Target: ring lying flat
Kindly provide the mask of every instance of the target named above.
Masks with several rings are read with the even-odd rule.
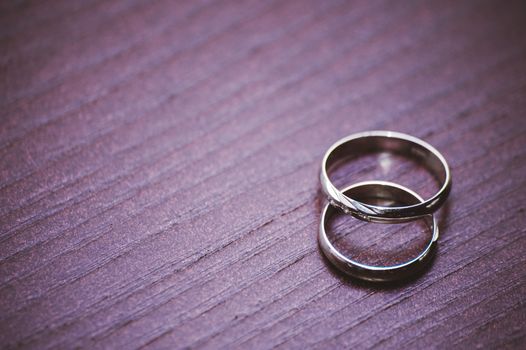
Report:
[[[406,278],[415,273],[419,272],[431,259],[434,253],[439,235],[438,226],[434,215],[429,214],[423,218],[426,222],[431,230],[432,236],[430,241],[425,248],[416,258],[401,264],[389,266],[373,266],[357,262],[345,256],[337,250],[328,238],[326,231],[326,225],[329,220],[339,209],[327,203],[322,213],[318,239],[321,250],[331,263],[335,265],[340,271],[357,278],[370,281],[392,281]],[[374,198],[388,200],[410,204],[418,202],[423,202],[423,199],[416,193],[402,186],[392,183],[384,181],[369,181],[355,184],[344,189],[342,193],[361,199]]]
[[[324,156],[320,178],[322,189],[329,198],[330,203],[343,209],[346,213],[350,213],[365,220],[376,222],[394,222],[407,221],[431,214],[438,210],[447,198],[451,189],[451,179],[449,167],[443,156],[433,147],[420,139],[401,133],[389,131],[371,131],[354,134],[340,140],[331,146]],[[420,161],[441,183],[441,188],[434,196],[429,199],[407,206],[387,207],[367,204],[346,195],[332,184],[327,172],[338,162],[350,156],[359,156],[373,152],[389,152],[411,157]]]

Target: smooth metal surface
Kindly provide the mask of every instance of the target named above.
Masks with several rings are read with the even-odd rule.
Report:
[[[415,137],[401,133],[390,131],[369,131],[351,135],[340,140],[331,146],[324,156],[321,169],[320,178],[323,192],[327,195],[331,204],[339,207],[345,211],[367,221],[380,222],[396,222],[409,221],[433,213],[438,210],[447,198],[451,189],[451,177],[449,167],[444,157],[433,147],[427,143]],[[415,204],[404,206],[387,207],[368,204],[360,201],[350,195],[345,194],[333,185],[328,174],[333,166],[339,161],[353,155],[358,156],[372,152],[390,152],[414,158],[421,162],[441,184],[441,188],[433,197]]]
[[[321,250],[331,263],[336,266],[339,270],[353,277],[369,281],[392,281],[406,278],[420,271],[431,259],[436,248],[439,232],[435,216],[431,214],[423,217],[432,231],[431,239],[424,250],[415,258],[401,264],[389,266],[373,266],[357,262],[339,252],[330,241],[327,235],[327,229],[326,225],[329,220],[339,209],[327,203],[322,212],[318,239]],[[400,185],[384,181],[369,181],[357,183],[342,190],[344,194],[364,200],[371,198],[389,200],[410,204],[420,202],[422,204],[423,200],[419,195],[407,188]]]

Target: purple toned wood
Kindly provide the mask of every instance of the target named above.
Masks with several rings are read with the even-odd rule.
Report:
[[[391,1],[328,2],[304,1],[111,1],[3,2],[0,6],[0,115],[0,346],[30,348],[271,348],[342,348],[522,348],[526,340],[525,199],[526,147],[526,8],[522,2],[476,1],[395,2]],[[318,167],[325,148],[342,136],[367,129],[393,129],[424,138],[444,153],[452,168],[454,187],[447,207],[441,213],[442,235],[434,265],[417,280],[381,287],[351,281],[335,273],[319,254],[316,239],[320,208]],[[397,167],[388,177],[425,193],[426,185],[406,166]]]

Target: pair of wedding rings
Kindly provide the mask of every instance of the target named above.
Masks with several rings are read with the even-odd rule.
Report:
[[[432,146],[416,137],[392,131],[370,131],[351,135],[338,141],[329,148],[323,159],[320,177],[322,190],[329,200],[322,212],[318,240],[323,254],[341,271],[356,278],[372,281],[391,281],[406,278],[422,269],[431,259],[435,251],[439,234],[437,222],[434,213],[440,208],[447,198],[451,189],[451,177],[449,167],[444,157]],[[388,266],[374,266],[358,262],[340,252],[330,241],[327,234],[327,222],[340,210],[359,219],[371,222],[388,223],[405,222],[424,218],[431,231],[431,238],[425,248],[416,258],[400,264]],[[340,189],[335,186],[329,177],[330,171],[343,161],[368,154],[385,152],[411,158],[424,166],[440,184],[438,192],[430,198],[425,200],[415,192],[403,186],[388,181],[372,181],[362,182]],[[367,204],[368,197],[404,204],[403,206],[383,206]]]

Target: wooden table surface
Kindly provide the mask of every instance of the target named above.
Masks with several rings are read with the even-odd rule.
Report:
[[[526,341],[526,188],[526,3],[522,1],[207,1],[111,1],[32,0],[0,2],[0,348],[74,348],[305,348],[524,348]],[[397,130],[425,139],[443,153],[452,168],[453,189],[446,208],[439,212],[441,235],[434,264],[416,279],[389,285],[360,283],[336,273],[322,257],[316,243],[322,201],[318,173],[323,152],[338,139],[351,133],[373,129]],[[425,232],[391,225],[365,224],[354,219],[338,226],[349,249],[360,248],[364,259],[369,255],[404,256],[406,249],[416,249]],[[378,161],[344,176],[356,178],[370,171],[424,192],[436,185],[406,164],[389,158],[387,172],[378,172]]]

